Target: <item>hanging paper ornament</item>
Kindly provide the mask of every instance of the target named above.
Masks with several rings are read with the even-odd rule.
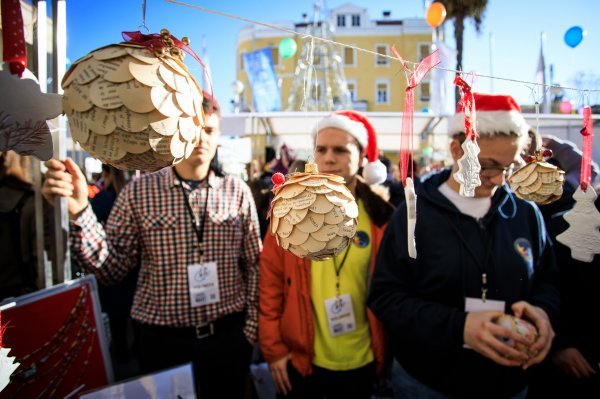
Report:
[[[49,160],[53,154],[53,146],[51,133],[47,121],[56,117],[61,114],[61,96],[57,94],[50,94],[42,93],[35,77],[28,69],[24,70],[21,78],[10,73],[7,63],[5,63],[0,65],[0,151],[12,150],[22,155],[33,155],[43,161]]]
[[[441,25],[444,21],[446,17],[447,13],[445,6],[440,2],[433,2],[429,7],[426,13],[426,21],[430,26],[430,27],[434,29]]]
[[[180,42],[164,28],[159,35],[143,35],[138,32],[123,32],[127,42],[107,46],[94,51],[74,63],[63,77],[62,86],[64,90],[63,107],[68,117],[72,136],[89,153],[103,162],[121,169],[137,169],[145,171],[154,171],[177,163],[190,156],[199,139],[204,120],[202,108],[203,94],[198,84],[182,61],[184,54],[182,49],[190,53],[201,64],[200,60],[187,46],[187,37]]]
[[[518,170],[509,177],[509,184],[512,191],[520,198],[533,201],[541,205],[552,203],[560,198],[563,193],[563,187],[565,180],[565,172],[554,165],[544,161],[544,157],[550,157],[553,151],[547,150],[539,150],[534,153],[533,157],[527,157],[528,164]]]
[[[305,172],[289,174],[287,181],[282,182],[280,177],[275,183],[274,192],[275,196],[271,204],[271,208],[269,212],[270,224],[270,233],[275,236],[278,244],[284,249],[301,258],[307,257],[314,260],[322,260],[338,255],[346,248],[356,233],[358,212],[358,207],[351,192],[344,184],[343,178],[332,174],[318,173],[317,164],[305,164]]]
[[[529,342],[526,344],[518,342],[511,339],[506,339],[505,343],[521,352],[531,356],[530,346],[536,342],[539,337],[539,334],[536,327],[531,323],[525,320],[508,314],[505,314],[496,319],[495,323],[525,338]]]
[[[415,235],[414,235],[416,224],[416,207],[417,197],[415,191],[414,184],[412,178],[406,178],[406,186],[404,187],[406,204],[407,212],[407,222],[408,244],[408,253],[411,258],[416,259],[417,254],[416,249]]]
[[[580,184],[573,196],[576,202],[573,208],[563,216],[569,225],[568,229],[557,236],[557,240],[571,249],[571,258],[585,262],[591,262],[596,254],[600,254],[600,214],[596,208],[595,203],[597,196],[595,190],[591,185],[591,179],[593,135],[593,122],[591,116],[591,107],[587,105],[584,109],[584,125],[581,131],[583,138],[582,156],[580,180]]]
[[[50,159],[53,154],[53,147],[51,133],[46,121],[56,117],[61,114],[61,100],[60,95],[42,93],[36,78],[27,68],[26,45],[23,27],[23,22],[20,1],[1,1],[1,20],[3,44],[2,52],[4,63],[0,63],[0,151],[7,151],[12,150],[21,155],[33,155],[44,161]]]
[[[297,45],[296,41],[292,38],[285,38],[280,41],[278,48],[279,50],[279,55],[284,59],[293,57],[296,54],[297,50]]]
[[[571,249],[571,257],[582,262],[592,262],[595,254],[600,254],[600,214],[594,204],[597,198],[597,194],[591,186],[585,191],[579,186],[575,192],[573,197],[576,202],[573,208],[563,216],[569,225],[568,229],[557,236],[557,240]]]
[[[15,362],[15,357],[8,356],[11,348],[0,347],[0,392],[8,385],[10,381],[10,377],[15,370],[19,367],[20,363]]]
[[[457,162],[459,169],[453,176],[454,180],[460,184],[459,194],[466,197],[474,197],[475,193],[475,189],[481,185],[480,174],[481,168],[478,157],[480,150],[477,141],[478,135],[476,131],[476,107],[473,93],[469,84],[457,75],[453,83],[460,88],[462,95],[458,108],[464,110],[465,139],[461,146],[463,154]]]

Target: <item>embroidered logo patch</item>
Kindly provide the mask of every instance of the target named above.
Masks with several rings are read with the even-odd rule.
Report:
[[[528,276],[529,278],[533,273],[533,260],[532,247],[529,241],[525,238],[518,238],[514,243],[514,247],[518,254],[522,257],[525,262],[527,266]]]

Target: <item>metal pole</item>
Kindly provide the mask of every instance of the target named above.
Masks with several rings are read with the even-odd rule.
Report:
[[[69,226],[67,204],[67,198],[56,198],[54,206],[54,223],[57,275],[58,279],[66,281],[71,279],[70,253],[67,245]],[[54,91],[59,94],[63,92],[60,86],[60,82],[66,70],[66,0],[56,0],[53,4],[53,63],[54,67],[53,86]],[[66,146],[66,118],[60,115],[57,119],[58,128],[53,132],[54,148],[54,155],[59,159],[65,159],[67,155]]]

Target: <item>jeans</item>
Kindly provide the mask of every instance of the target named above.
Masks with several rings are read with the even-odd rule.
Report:
[[[410,375],[397,361],[394,361],[392,372],[392,381],[394,392],[394,399],[452,399],[452,397],[439,392],[431,388]],[[509,399],[526,399],[527,395],[527,388],[516,395]]]

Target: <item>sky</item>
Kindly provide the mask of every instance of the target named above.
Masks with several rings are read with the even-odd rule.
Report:
[[[600,27],[595,23],[600,11],[600,0],[489,0],[480,33],[476,33],[471,21],[465,23],[463,71],[525,81],[534,81],[540,53],[541,35],[545,32],[544,49],[546,66],[553,65],[554,74],[552,82],[564,86],[600,89]],[[221,102],[224,113],[230,112],[227,105],[233,97],[231,86],[235,79],[235,55],[237,32],[248,23],[185,7],[162,0],[146,0],[146,25],[153,34],[167,27],[175,37],[190,37],[192,49],[201,54],[203,36],[206,40],[216,98]],[[120,32],[139,30],[143,20],[142,8],[143,0],[67,0],[67,57],[73,61],[102,46],[122,41]],[[234,0],[228,1],[178,0],[184,2],[262,22],[301,21],[302,12],[311,15],[313,0]],[[393,19],[410,18],[424,18],[426,10],[423,0],[380,0],[376,1],[356,0],[328,0],[325,5],[330,9],[349,2],[367,9],[371,18],[380,19],[383,10],[389,10]],[[520,104],[533,104],[530,89],[524,84],[481,78],[474,81],[475,90],[480,91],[512,94]],[[564,34],[571,26],[581,26],[588,34],[576,48],[569,48],[564,41]],[[455,49],[452,20],[445,22],[446,44]],[[198,79],[201,75],[201,68],[188,56],[185,63]],[[579,92],[568,91],[564,94],[577,105],[584,100]],[[600,103],[600,95],[592,93],[590,99],[592,103]]]

